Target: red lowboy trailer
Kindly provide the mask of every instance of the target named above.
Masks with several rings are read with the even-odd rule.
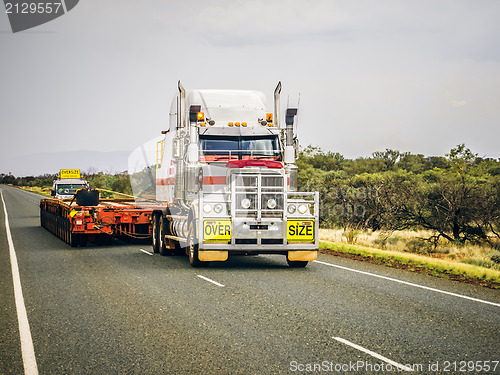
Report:
[[[49,198],[40,200],[40,214],[41,226],[47,229],[72,247],[85,246],[88,241],[100,243],[109,241],[113,237],[124,239],[136,238],[151,239],[151,223],[150,219],[153,209],[138,207],[133,199],[101,199],[94,205],[80,205],[72,199],[63,199]]]

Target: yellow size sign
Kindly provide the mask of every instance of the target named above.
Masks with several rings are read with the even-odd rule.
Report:
[[[222,242],[227,243],[231,241],[231,220],[204,220],[203,227],[203,242]]]
[[[311,243],[315,241],[315,231],[314,220],[305,221],[297,220],[287,220],[287,239],[288,243],[300,243],[309,242]]]
[[[60,172],[60,178],[63,179],[67,179],[71,178],[73,179],[77,179],[81,177],[79,169],[61,169]]]

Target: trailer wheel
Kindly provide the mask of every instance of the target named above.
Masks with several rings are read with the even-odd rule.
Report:
[[[199,260],[198,241],[196,237],[195,223],[191,220],[188,227],[187,250],[190,265],[196,268],[209,266],[209,262],[201,261]]]
[[[152,243],[153,251],[154,253],[158,253],[160,248],[160,230],[159,215],[154,215],[152,219]]]
[[[87,243],[87,235],[85,234],[80,234],[79,237],[79,244],[77,244],[81,247],[86,247]]]
[[[70,230],[69,237],[69,243],[71,247],[75,247],[79,246],[80,242],[80,235],[78,234],[72,233]]]
[[[63,226],[62,229],[63,241],[68,244],[69,244],[69,234],[70,230],[69,225],[69,220],[65,218],[64,218],[62,222]]]
[[[71,243],[71,236],[70,223],[68,219],[65,219],[66,235],[66,243],[69,244]]]
[[[67,243],[66,238],[66,232],[65,219],[61,217],[59,218],[60,220],[60,238],[62,241]]]
[[[293,268],[303,268],[307,266],[308,262],[309,261],[291,261],[287,259],[288,265]]]
[[[171,245],[173,245],[173,241],[170,239],[166,239],[165,236],[167,233],[167,223],[165,218],[163,215],[160,217],[159,226],[159,233],[160,231],[159,239],[160,237],[159,246],[159,251],[162,256],[173,255],[174,251],[172,248],[175,247]]]

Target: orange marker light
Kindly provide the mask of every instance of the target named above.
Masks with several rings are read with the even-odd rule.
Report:
[[[197,120],[200,121],[204,120],[204,113],[202,112],[198,112],[197,115]]]

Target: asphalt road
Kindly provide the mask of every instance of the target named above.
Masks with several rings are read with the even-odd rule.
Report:
[[[15,251],[37,367],[40,374],[256,374],[397,373],[412,369],[417,373],[500,373],[500,292],[420,274],[324,255],[304,269],[289,269],[283,256],[236,257],[203,269],[191,268],[186,257],[151,255],[150,245],[115,242],[109,247],[90,245],[84,248],[71,248],[39,225],[39,195],[0,185],[6,208]],[[24,374],[23,363],[4,207],[0,199],[0,374]]]

